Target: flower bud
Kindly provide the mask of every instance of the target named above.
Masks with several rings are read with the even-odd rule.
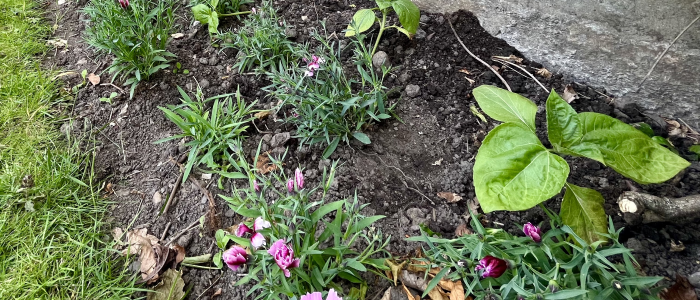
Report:
[[[295,186],[294,179],[292,178],[290,178],[287,183],[287,188],[290,193],[293,192],[294,192],[294,184]]]
[[[256,179],[254,179],[253,184],[254,189],[256,192],[260,192],[260,185],[259,187],[258,183]]]
[[[550,280],[547,288],[551,293],[555,293],[559,290],[559,286],[557,282],[554,280]]]
[[[476,266],[475,270],[480,271],[478,270],[483,270],[482,275],[483,278],[490,277],[497,278],[501,276],[508,268],[508,264],[505,260],[494,257],[489,255],[485,257],[479,261],[479,265]]]
[[[122,8],[125,9],[129,6],[129,1],[127,0],[118,0],[119,3]]]
[[[529,222],[523,226],[523,232],[534,241],[538,243],[541,241],[542,232],[541,232],[540,228],[536,226]]]
[[[617,280],[614,280],[612,283],[612,287],[617,290],[622,290],[623,286],[621,282]]]
[[[304,177],[302,172],[298,167],[295,171],[295,182],[296,186],[299,190],[303,189],[304,181]]]

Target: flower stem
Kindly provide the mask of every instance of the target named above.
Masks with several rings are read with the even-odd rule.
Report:
[[[387,13],[384,11],[382,11],[382,20],[380,24],[380,29],[374,46],[371,54],[374,55],[378,47],[378,45],[384,30],[385,30],[386,19]]]
[[[239,15],[248,14],[252,12],[250,11],[242,11],[244,12],[239,12],[227,14],[218,14],[219,17],[223,17]]]

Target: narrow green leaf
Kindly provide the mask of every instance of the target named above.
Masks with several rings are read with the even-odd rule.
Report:
[[[344,200],[341,200],[333,202],[323,205],[314,211],[311,216],[312,223],[316,223],[327,214],[338,209],[342,207],[345,201]]]
[[[349,24],[345,34],[346,37],[354,36],[358,33],[361,33],[371,28],[375,21],[376,17],[373,10],[368,9],[361,9],[356,12],[352,18],[352,22]]]
[[[364,144],[370,144],[371,142],[369,137],[365,134],[361,132],[354,132],[353,135],[355,138]]]
[[[529,128],[532,132],[535,132],[535,116],[537,112],[537,106],[530,100],[520,95],[494,86],[482,85],[473,90],[473,94],[480,107],[487,115],[496,120],[507,123],[518,123],[523,124]]]
[[[340,141],[340,139],[341,138],[337,137],[333,139],[333,140],[329,145],[324,151],[322,156],[323,156],[324,159],[326,159],[331,156],[336,149]]]
[[[544,295],[544,299],[549,300],[550,300],[572,299],[581,296],[588,293],[588,291],[579,289],[575,289],[577,290],[565,290],[557,292],[552,294],[548,294]]]
[[[565,193],[561,207],[560,215],[564,224],[569,226],[578,236],[588,243],[592,243],[599,240],[605,240],[607,239],[596,233],[603,233],[607,232],[607,217],[603,205],[605,201],[601,194],[594,190],[577,186],[572,184],[567,184]]]
[[[385,216],[381,215],[374,215],[376,216],[366,217],[360,220],[358,223],[354,224],[353,229],[352,227],[352,232],[358,232],[369,226],[375,222],[383,218],[385,218]]]
[[[424,298],[431,291],[432,291],[443,278],[445,275],[450,269],[451,268],[443,268],[429,283],[426,288],[421,298]]]
[[[477,154],[474,169],[473,178],[476,195],[485,213],[497,210],[505,210],[514,211],[528,209],[550,198],[559,193],[564,185],[569,173],[569,167],[565,160],[558,156],[549,152],[540,142],[535,134],[523,125],[516,123],[506,123],[498,126],[490,132],[484,140]]]
[[[548,136],[550,143],[556,147],[562,147],[566,148],[575,143],[583,136],[580,126],[580,122],[576,111],[563,99],[553,90],[552,90],[546,102],[546,111],[548,131]]]

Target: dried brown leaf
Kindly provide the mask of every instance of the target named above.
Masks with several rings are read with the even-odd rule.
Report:
[[[271,163],[271,161],[269,157],[269,152],[266,152],[259,155],[255,165],[257,170],[260,174],[266,174],[273,171],[277,170],[277,166],[273,163]]]
[[[186,251],[183,246],[178,245],[175,245],[172,247],[174,251],[175,250],[176,253],[175,264],[176,265],[182,262],[184,259],[186,255]]]
[[[416,295],[414,298],[414,296],[407,287],[407,286],[402,283],[403,289],[406,294],[407,298],[410,300],[421,300],[419,296]]]
[[[391,274],[390,272],[391,277],[389,278],[393,279],[393,280],[395,287],[397,284],[397,280],[399,276],[400,271],[402,270],[408,261],[406,261],[397,264],[396,262],[387,259],[386,261],[385,259],[385,263],[390,269]]]
[[[113,185],[111,182],[109,184],[108,182],[105,188],[105,192],[106,191],[108,195],[114,194],[114,190]]]
[[[511,54],[507,57],[501,56],[495,56],[491,57],[494,59],[498,59],[506,61],[520,64],[523,60],[523,58],[516,57],[516,56]]]
[[[441,198],[446,199],[448,203],[454,203],[459,201],[462,200],[462,197],[454,193],[444,192],[441,192],[437,193],[437,196]]]
[[[181,272],[176,271],[173,269],[169,269],[162,274],[162,281],[152,289],[155,291],[147,294],[147,300],[178,300],[182,299],[185,295],[184,289],[185,285],[182,276]]]
[[[219,296],[222,294],[222,288],[218,288],[212,295],[212,298]]]
[[[537,70],[536,74],[541,76],[547,79],[551,78],[552,77],[552,73],[550,71],[543,67],[543,68]]]
[[[671,240],[670,251],[673,252],[681,252],[685,250],[685,247],[681,240],[677,245],[673,240]]]
[[[472,74],[465,68],[461,69],[457,71],[465,74],[470,75]]]
[[[578,95],[575,90],[574,91],[572,84],[571,86],[570,84],[565,87],[562,97],[567,103],[570,103],[577,99],[578,99]]]
[[[475,82],[476,81],[465,76],[465,78],[470,84],[470,86],[474,84]]]
[[[87,78],[93,86],[94,86],[100,83],[100,76],[93,73],[90,73],[87,77]]]
[[[383,294],[382,298],[379,300],[391,300],[391,295],[392,287],[389,287]]]
[[[500,67],[499,67],[495,65],[491,65],[492,68],[495,72],[500,74]]]
[[[429,281],[425,279],[423,275],[419,275],[406,270],[402,270],[399,275],[399,278],[403,285],[421,291],[425,291]]]
[[[696,300],[697,296],[694,287],[690,283],[686,277],[676,274],[676,283],[668,289],[661,292],[660,295],[663,300]]]
[[[254,117],[261,120],[267,117],[271,114],[272,111],[270,110],[263,110],[265,111],[261,111],[255,114],[254,113]]]
[[[462,223],[456,228],[455,233],[456,236],[460,237],[464,235],[468,235],[474,233],[469,229],[468,229],[466,224],[464,223]]]

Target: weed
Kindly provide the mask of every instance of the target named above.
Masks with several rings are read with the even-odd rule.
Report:
[[[376,21],[380,27],[371,55],[375,53],[382,35],[386,29],[393,28],[404,34],[412,39],[418,28],[420,17],[420,9],[410,0],[375,0],[378,7],[371,9],[362,9],[357,11],[354,15],[346,31],[345,36],[350,37],[370,29]],[[394,11],[399,17],[400,26],[394,25],[386,26],[387,17],[390,11]],[[379,10],[382,15],[381,21],[375,14],[375,10]]]
[[[208,1],[194,1],[191,3],[197,3],[191,9],[196,20],[203,24],[208,24],[208,29],[210,34],[217,34],[218,32],[219,18],[229,16],[238,16],[251,13],[251,11],[240,11],[242,5],[252,3],[254,1],[246,0],[231,0],[227,1],[212,0]]]
[[[240,140],[248,127],[247,123],[255,118],[250,115],[255,112],[252,108],[256,102],[246,105],[239,92],[235,93],[236,103],[232,101],[231,94],[226,94],[204,99],[202,91],[198,86],[194,101],[184,90],[178,87],[183,103],[177,106],[159,107],[167,117],[184,132],[155,142],[160,143],[175,139],[189,139],[186,145],[191,147],[189,153],[183,177],[183,182],[187,179],[193,167],[203,164],[211,170],[227,178],[239,178],[238,173],[232,173],[228,172],[229,167],[239,168],[235,165],[231,166],[229,162],[236,160],[231,157],[231,153],[235,153],[240,147]],[[214,101],[211,111],[206,111],[207,102]]]
[[[173,29],[175,20],[174,11],[177,0],[147,0],[135,1],[123,7],[116,1],[103,1],[95,0],[83,9],[89,19],[85,29],[86,41],[100,53],[114,55],[115,59],[107,71],[113,75],[112,82],[118,77],[124,81],[124,85],[131,86],[129,97],[133,98],[135,89],[142,80],[147,80],[154,74],[160,70],[169,67],[168,61],[177,56],[165,50],[170,38],[170,34]]]

